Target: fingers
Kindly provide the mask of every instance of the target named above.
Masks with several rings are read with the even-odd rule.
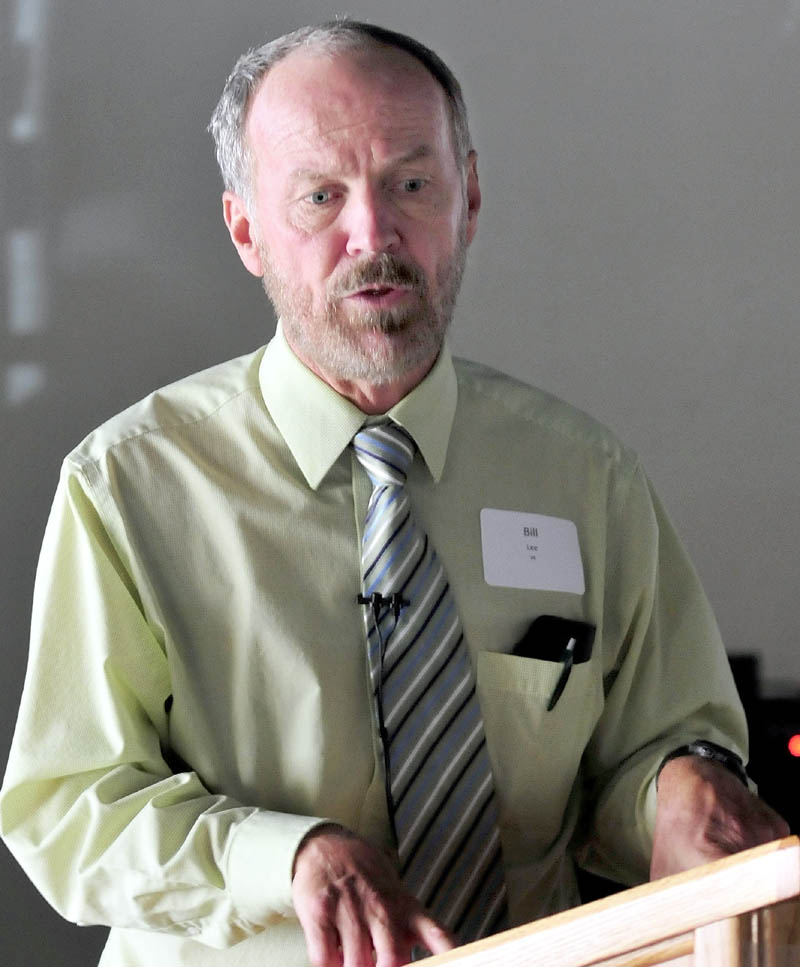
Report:
[[[342,967],[343,961],[338,927],[336,921],[336,912],[338,904],[334,891],[328,890],[315,891],[301,882],[298,889],[293,889],[295,911],[304,932],[307,950],[312,967]]]
[[[389,923],[382,917],[375,917],[369,923],[375,954],[375,967],[401,967],[410,961],[414,948],[422,948],[433,954],[442,953],[452,949],[456,946],[455,938],[444,928],[427,914],[414,898],[409,898],[409,912],[405,917],[406,925],[402,932],[397,930],[397,925]]]
[[[398,967],[411,961],[412,951],[416,943],[407,930],[398,930],[397,925],[390,923],[384,917],[378,916],[370,922],[370,937],[375,956],[375,967]]]
[[[766,803],[761,800],[756,800],[758,808],[753,824],[754,834],[757,838],[757,843],[763,843],[789,836],[791,832],[788,822]]]
[[[662,771],[658,786],[656,819],[651,864],[651,880],[674,873],[789,835],[789,827],[779,815],[744,786],[739,779],[718,763],[686,756],[669,761]]]
[[[312,967],[343,967],[343,961],[338,931],[334,923],[329,920],[320,921],[316,917],[302,916],[298,910],[298,917],[304,932],[309,960]]]
[[[343,882],[336,910],[336,923],[341,944],[342,957],[345,967],[369,967],[373,964],[373,942],[369,925],[359,889],[354,877],[349,877]]]
[[[444,929],[428,916],[416,899],[407,893],[389,860],[379,851],[363,840],[341,829],[322,828],[306,839],[297,852],[292,889],[295,910],[305,934],[311,967],[401,967],[409,962],[414,948],[420,946],[434,953],[451,949],[455,942]]]
[[[421,907],[419,913],[412,920],[413,931],[419,945],[424,947],[432,954],[443,953],[456,947],[456,941],[452,934],[429,916],[428,916]]]

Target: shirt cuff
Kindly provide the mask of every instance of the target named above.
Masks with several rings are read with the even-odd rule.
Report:
[[[314,828],[331,820],[266,811],[259,811],[251,815],[238,826],[232,835],[227,861],[227,883],[236,909],[243,918],[254,924],[265,924],[275,916],[294,916],[291,894],[292,872],[296,852],[302,840]]]

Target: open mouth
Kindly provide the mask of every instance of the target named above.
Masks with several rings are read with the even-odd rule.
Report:
[[[403,301],[411,291],[410,287],[390,285],[369,285],[350,293],[349,298],[383,306]]]

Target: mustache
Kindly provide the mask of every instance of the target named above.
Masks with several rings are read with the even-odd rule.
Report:
[[[368,286],[404,286],[423,292],[427,286],[424,274],[420,268],[389,253],[381,253],[378,257],[351,267],[337,280],[333,288],[332,296],[336,298],[350,295]]]

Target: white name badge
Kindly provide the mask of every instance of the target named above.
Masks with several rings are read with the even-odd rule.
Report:
[[[484,576],[488,584],[502,587],[569,592],[582,595],[585,591],[584,575],[576,525],[572,521],[543,515],[495,509],[483,508],[480,515]]]

